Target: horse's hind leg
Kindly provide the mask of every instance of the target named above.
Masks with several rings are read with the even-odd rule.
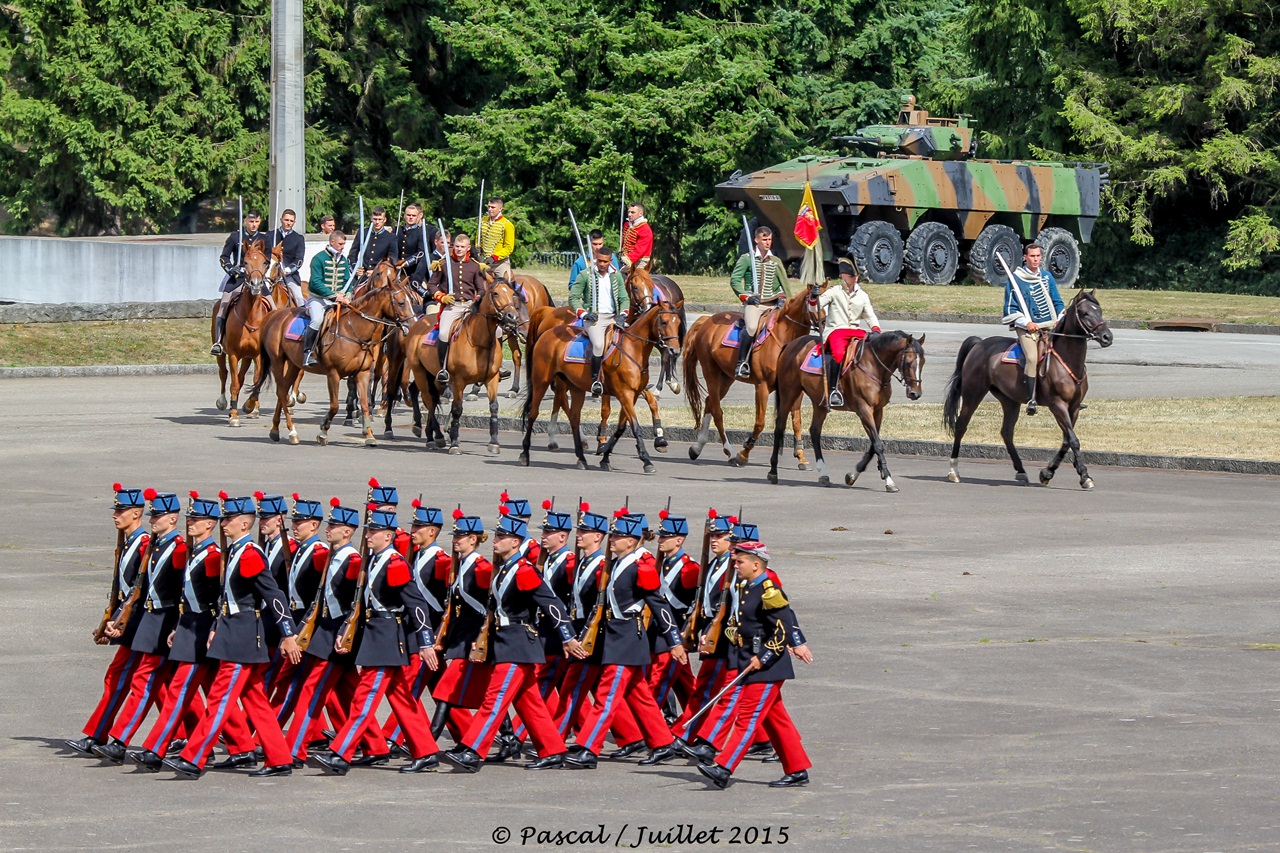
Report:
[[[596,455],[602,455],[607,440],[608,426],[608,422],[611,415],[611,397],[607,392],[600,397],[600,422],[598,426],[596,437],[597,446],[595,451]]]
[[[243,383],[242,370],[247,371],[248,364],[239,359],[228,350],[227,359],[231,386],[228,416],[229,425],[233,427],[240,427],[238,398],[241,387]]]
[[[791,411],[791,417],[794,442],[794,454],[798,463],[798,470],[803,471],[811,470],[811,466],[806,458],[804,450],[804,439],[802,431],[801,406],[801,400],[797,396],[797,401]],[[818,445],[814,445],[816,455]]]
[[[252,361],[254,370],[254,382],[250,389],[250,395],[246,401],[243,411],[246,417],[255,419],[259,417],[261,412],[261,406],[257,390],[263,379],[263,359],[260,352]]]
[[[949,482],[959,483],[958,461],[961,442],[973,415],[987,390],[983,389],[980,393],[969,391],[964,392],[960,410],[957,416],[954,432],[954,437],[949,470],[947,477]]]
[[[344,426],[352,426],[354,423],[354,416],[357,400],[357,396],[356,377],[353,375],[347,378],[347,395],[345,401],[346,408],[343,423]]]
[[[1051,408],[1063,433],[1063,443],[1050,465],[1040,472],[1040,480],[1042,484],[1048,484],[1068,449],[1072,452],[1073,464],[1078,476],[1081,487],[1085,490],[1092,490],[1095,484],[1081,458],[1079,441],[1074,429],[1076,414],[1069,411],[1063,402],[1055,400]]]
[[[823,427],[829,411],[825,406],[814,405],[809,433],[812,446],[814,450],[815,460],[819,476],[819,484],[823,486],[830,486],[829,472],[824,458],[821,440]],[[784,413],[778,413],[779,420],[784,417]]]
[[[408,389],[408,399],[412,406],[413,418],[413,423],[412,432],[415,437],[421,438],[423,434],[423,423],[420,402],[420,393],[416,384],[411,382]]]
[[[225,355],[218,355],[217,359],[220,381],[220,394],[215,403],[215,408],[220,411],[226,409],[228,404],[226,389],[228,377],[228,368]]]
[[[754,386],[755,394],[755,420],[751,434],[745,442],[740,452],[729,459],[729,464],[734,467],[745,467],[748,463],[749,454],[754,447],[764,427],[769,389],[762,383]]]
[[[583,403],[585,399],[585,392],[573,386],[569,391],[570,399],[568,414],[571,429],[574,439],[575,453],[577,460],[577,469],[586,471],[588,467],[584,452],[583,439],[581,432],[581,414]]]
[[[338,397],[340,382],[340,377],[335,371],[331,371],[325,375],[329,393],[329,407],[322,422],[317,440],[320,445],[328,445],[328,431],[337,414],[339,406]]]
[[[1000,435],[1015,471],[1015,480],[1024,485],[1029,482],[1023,463],[1016,449],[1014,442],[1015,427],[1019,417],[1020,404],[994,388],[992,392],[1001,405],[1003,413]]]

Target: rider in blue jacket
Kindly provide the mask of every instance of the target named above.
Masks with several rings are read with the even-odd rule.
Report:
[[[1023,352],[1025,380],[1028,398],[1027,415],[1036,414],[1036,382],[1039,359],[1039,342],[1042,335],[1047,335],[1058,319],[1064,307],[1055,278],[1050,272],[1041,268],[1042,248],[1034,243],[1027,246],[1024,251],[1023,265],[1013,272],[1005,286],[1003,321],[1014,329]]]

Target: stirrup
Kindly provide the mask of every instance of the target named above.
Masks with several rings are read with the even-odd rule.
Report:
[[[1026,410],[1026,414],[1032,416],[1037,415],[1038,407],[1036,400],[1033,398],[1028,401]]]
[[[602,381],[598,378],[593,381],[591,388],[591,394],[595,397],[602,396],[604,391]]]
[[[749,358],[748,359],[739,363],[735,372],[735,376],[739,378],[748,378],[751,372]]]
[[[828,403],[831,408],[836,408],[844,406],[844,399],[842,394],[838,388],[833,388],[829,394]]]
[[[304,356],[304,367],[313,366],[318,363],[314,350],[314,349],[307,351]]]
[[[214,343],[209,351],[211,355],[218,356],[224,353],[223,345],[221,341]]]
[[[436,375],[437,382],[446,383],[450,381],[450,375],[447,369],[443,365]]]

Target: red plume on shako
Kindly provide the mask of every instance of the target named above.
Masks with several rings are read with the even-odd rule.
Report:
[[[542,502],[542,508],[548,511],[552,509],[553,505],[551,500],[547,499]]]
[[[335,496],[331,498],[330,503],[329,501],[331,507],[335,507],[339,506],[341,502],[339,498]]]
[[[158,491],[153,488],[148,488],[144,490],[144,498],[149,501],[153,501],[158,495]]]
[[[375,478],[371,477],[368,482],[368,486],[372,489],[376,489],[380,487],[379,481]]]
[[[230,499],[230,495],[224,490],[220,490],[218,494],[220,499],[224,501]]]
[[[422,505],[421,501],[416,498],[412,500],[411,505],[416,509],[421,507]]]
[[[465,514],[461,508],[457,508],[453,511],[452,516],[455,520],[463,518]]]
[[[123,488],[122,484],[118,482],[113,483],[112,489],[117,492],[121,491]]]
[[[262,501],[265,497],[265,493],[260,490],[254,492],[254,498],[259,501]]]

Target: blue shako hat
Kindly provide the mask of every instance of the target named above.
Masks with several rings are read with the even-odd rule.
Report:
[[[709,531],[713,534],[731,533],[737,521],[736,517],[732,516],[719,516],[713,509],[709,511],[708,526]]]
[[[294,507],[292,515],[292,520],[323,520],[323,515],[322,507],[318,501],[314,501],[301,499],[298,493],[293,493],[291,496],[294,502]]]
[[[331,510],[328,522],[332,523],[354,527],[359,527],[360,515],[356,510],[342,506],[339,498],[333,496],[330,501]]]
[[[375,510],[370,511],[370,516],[366,526],[366,530],[397,530],[399,526],[396,512],[391,511],[381,510]]]
[[[578,531],[608,533],[608,519],[604,516],[590,511],[590,505],[586,502],[582,502],[579,507],[579,517],[577,527]]]
[[[759,533],[757,525],[751,523],[737,522],[733,526],[731,533],[731,541],[736,542],[755,541],[759,541]]]
[[[510,515],[519,518],[527,520],[532,516],[531,506],[528,500],[520,498],[511,498],[508,493],[505,491],[500,494],[500,508],[505,507]]]
[[[193,490],[189,492],[190,499],[187,512],[187,518],[208,519],[220,519],[221,511],[217,502],[206,499],[200,497],[197,491]]]
[[[382,486],[376,478],[371,478],[368,483],[370,490],[370,495],[369,502],[378,505],[399,505],[397,489],[393,486]]]
[[[432,507],[424,507],[419,499],[414,499],[412,503],[414,508],[413,525],[431,525],[443,527],[443,514],[441,509]]]
[[[246,496],[232,497],[225,491],[219,491],[219,497],[222,502],[222,513],[224,518],[240,515],[253,515],[256,511],[252,498]]]
[[[180,503],[175,493],[159,493],[153,488],[148,488],[143,493],[144,499],[151,502],[150,516],[155,516],[179,512],[181,508]]]
[[[671,536],[688,535],[689,531],[688,520],[683,517],[670,515],[666,509],[660,511],[659,516],[661,521],[658,536]]]
[[[625,507],[615,512],[612,526],[609,532],[612,534],[642,538],[649,529],[647,518],[641,513],[630,513]]]
[[[545,512],[544,521],[542,525],[542,530],[555,532],[572,530],[573,524],[570,514],[554,511],[554,500],[543,500],[542,507]]]
[[[476,516],[467,516],[459,507],[453,511],[454,527],[452,531],[453,535],[466,534],[483,534],[485,530],[482,519]]]
[[[506,504],[502,508],[500,517],[494,531],[495,536],[500,535],[516,536],[522,539],[526,538],[528,533],[527,522],[523,519],[509,513]]]
[[[141,489],[124,488],[120,483],[114,483],[112,487],[115,495],[113,510],[143,508],[145,503],[144,493]]]
[[[257,513],[260,518],[286,514],[288,510],[284,497],[280,495],[266,495],[261,491],[257,491],[253,495],[257,502]]]

